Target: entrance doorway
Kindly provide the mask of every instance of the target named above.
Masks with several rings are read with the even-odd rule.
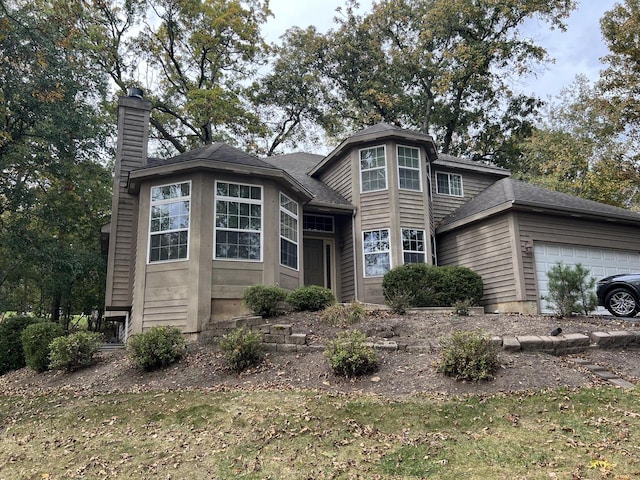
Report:
[[[318,285],[335,291],[334,287],[335,283],[333,263],[334,253],[334,245],[333,240],[310,238],[305,238],[303,242],[304,254],[303,253],[304,267],[304,285]]]

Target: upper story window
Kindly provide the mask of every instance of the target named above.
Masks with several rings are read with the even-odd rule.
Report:
[[[294,269],[298,269],[298,204],[283,193],[280,193],[280,264]]]
[[[156,262],[188,259],[188,245],[190,214],[190,196],[191,182],[180,183],[151,187],[149,255],[149,262]]]
[[[320,215],[305,214],[303,217],[303,229],[306,231],[310,231],[332,233],[334,232],[334,221],[333,217],[324,215]]]
[[[390,242],[389,229],[376,230],[363,232],[363,247],[364,269],[365,277],[377,277],[382,276],[390,270]]]
[[[261,261],[262,232],[263,228],[262,211],[262,187],[258,186],[217,181],[215,188],[215,259],[249,260],[256,261]]]
[[[420,152],[418,148],[398,145],[397,150],[398,168],[399,188],[408,190],[421,191],[421,173]]]
[[[425,263],[425,231],[416,229],[402,229],[402,239],[403,261],[404,264],[417,263]]]
[[[360,150],[361,192],[367,192],[381,190],[387,189],[387,179],[385,149],[384,145]]]
[[[458,174],[436,172],[436,191],[438,194],[455,196],[463,197],[463,187],[462,176]]]

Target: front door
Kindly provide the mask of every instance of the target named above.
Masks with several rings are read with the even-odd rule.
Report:
[[[303,242],[304,254],[303,253],[304,267],[304,285],[318,285],[326,288],[333,289],[333,242],[329,240],[309,238],[305,238]]]

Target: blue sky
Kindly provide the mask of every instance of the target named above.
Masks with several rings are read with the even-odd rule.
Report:
[[[577,9],[567,21],[568,27],[566,32],[548,30],[547,26],[534,20],[528,23],[523,31],[547,49],[551,57],[555,59],[555,63],[538,72],[536,77],[521,78],[512,88],[521,89],[522,93],[535,94],[545,99],[559,94],[562,88],[569,86],[577,74],[583,74],[593,80],[597,79],[598,73],[602,66],[599,59],[608,52],[600,34],[599,21],[603,14],[612,8],[617,0],[579,0]],[[270,7],[276,17],[269,20],[265,30],[268,41],[273,42],[292,25],[304,28],[314,24],[319,31],[325,31],[332,27],[332,20],[336,13],[336,8],[344,4],[343,0],[270,0]],[[369,10],[373,0],[360,0],[361,12]]]

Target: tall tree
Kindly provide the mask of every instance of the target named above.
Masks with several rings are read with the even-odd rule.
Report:
[[[38,0],[34,2],[0,1],[0,91],[0,253],[0,309],[50,311],[55,319],[65,304],[70,315],[74,296],[73,283],[103,271],[98,247],[99,229],[106,217],[110,195],[110,173],[98,160],[103,152],[103,122],[100,102],[106,87],[101,74],[92,68],[83,52],[74,2]],[[100,299],[96,298],[91,302],[96,306]]]
[[[267,47],[261,35],[260,28],[270,14],[266,0],[95,0],[86,4],[89,13],[84,29],[93,46],[95,60],[109,75],[123,93],[132,83],[143,87],[152,103],[151,123],[156,136],[161,142],[165,154],[181,152],[193,147],[221,140],[233,143],[242,142],[244,138],[264,131],[259,120],[249,107],[248,87],[259,67],[264,63]]]
[[[330,79],[340,100],[340,111],[348,127],[355,128],[381,120],[435,134],[443,152],[471,155],[481,159],[492,160],[496,153],[505,150],[505,131],[510,128],[519,135],[525,132],[504,117],[505,111],[517,112],[525,122],[537,105],[535,100],[511,93],[508,81],[512,76],[530,72],[533,66],[548,59],[546,50],[521,35],[519,30],[527,19],[537,18],[548,23],[552,28],[564,28],[562,21],[574,6],[574,0],[478,0],[381,0],[367,16],[355,15],[356,2],[350,2],[342,16],[337,17],[337,28],[326,35],[328,46],[322,59],[322,73]],[[494,138],[487,137],[496,130]]]
[[[616,206],[640,210],[640,169],[633,157],[634,142],[631,138],[619,135],[610,121],[602,102],[603,94],[584,77],[580,75],[573,84],[565,89],[556,102],[550,105],[546,117],[523,144],[523,155],[519,163],[513,165],[513,172],[515,176],[550,188]]]

